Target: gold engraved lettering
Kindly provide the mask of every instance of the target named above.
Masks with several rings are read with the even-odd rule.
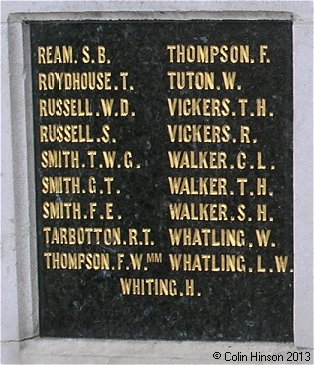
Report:
[[[215,77],[214,72],[206,72],[200,71],[196,72],[192,71],[187,71],[179,72],[169,71],[167,73],[169,80],[169,88],[172,89],[179,89],[179,90],[187,88],[187,89],[206,90],[211,89],[211,90],[215,88]]]
[[[40,143],[52,142],[56,142],[61,143],[61,142],[74,143],[90,143],[94,141],[91,136],[90,129],[90,125],[67,125],[69,124],[62,125],[58,125],[52,124],[46,125],[42,124],[39,131],[40,137]]]
[[[37,46],[38,63],[41,64],[52,64],[73,63],[73,50],[72,46],[63,45],[63,46]]]
[[[223,98],[222,100],[214,98],[184,98],[186,99],[178,98],[167,98],[169,114],[173,117],[176,116],[210,116],[214,117],[219,116],[228,116],[230,113],[230,107],[229,105],[231,101],[227,98]]]
[[[239,185],[240,189],[240,194],[241,196],[245,195],[245,185],[248,181],[248,179],[246,178],[237,178],[237,180],[236,180]]]
[[[256,100],[256,110],[257,108],[256,114],[259,118],[260,116],[265,117],[266,115],[266,99],[262,98],[260,98]]]
[[[116,228],[88,227],[80,227],[76,228],[72,227],[55,227],[45,226],[43,229],[46,244],[69,245],[88,245],[92,244],[109,246],[113,245],[126,245],[122,242],[121,235],[122,235],[120,226]]]
[[[257,178],[257,195],[266,195],[267,191],[267,179],[265,178]]]
[[[266,272],[266,268],[263,267],[263,262],[262,257],[261,255],[257,255],[257,272]]]
[[[227,211],[228,209],[226,204],[219,203],[170,203],[169,206],[170,218],[173,220],[185,220],[208,221],[217,221],[228,220]]]
[[[169,258],[170,262],[171,270],[176,271],[199,271],[226,272],[245,272],[246,270],[245,259],[243,255],[235,255],[223,254],[219,255],[199,254],[169,254]]]
[[[97,48],[98,52],[98,63],[101,64],[106,62],[107,61],[106,52],[106,47],[102,46],[98,46]]]
[[[257,207],[257,221],[267,221],[267,204],[258,204]]]
[[[133,278],[120,278],[120,283],[121,291],[123,295],[130,295],[167,296],[177,296],[177,284],[176,280],[172,279],[159,279],[149,278],[145,279]]]
[[[250,143],[250,127],[248,126],[241,126],[240,129],[240,142],[243,143]]]
[[[229,142],[231,137],[229,133],[231,129],[229,125],[217,126],[219,125],[200,125],[190,124],[180,125],[174,124],[176,125],[167,125],[169,138],[171,142],[193,142],[214,143]]]
[[[186,168],[191,169],[226,169],[227,165],[226,161],[227,155],[226,153],[221,151],[217,152],[199,151],[168,151],[168,158],[170,163],[170,167],[175,169],[179,168],[180,169]]]
[[[109,203],[111,202],[105,204],[105,215],[106,219],[110,220],[114,219],[113,212],[112,213],[113,209],[113,203]]]
[[[237,219],[240,221],[244,221],[246,219],[246,215],[245,211],[246,207],[244,204],[239,204],[237,208],[239,215],[238,213]]]
[[[46,219],[81,219],[82,216],[81,211],[81,203],[79,202],[44,202],[43,205],[43,218]]]
[[[195,228],[169,228],[168,230],[171,246],[209,246],[218,247],[223,246],[230,247],[241,247],[245,245],[245,235],[244,230],[240,229],[223,229]]]
[[[42,117],[63,116],[66,117],[77,117],[92,116],[93,114],[91,110],[90,103],[89,99],[85,98],[86,99],[54,99],[48,98],[50,99],[39,99],[39,116]]]
[[[111,90],[111,72],[72,72],[74,73],[66,72],[51,72],[47,73],[38,73],[38,87],[40,91],[55,90]]]
[[[250,45],[223,45],[219,46],[213,45],[187,45],[178,44],[174,45],[167,45],[167,48],[169,56],[169,63],[213,63],[217,62],[226,63],[250,63]]]
[[[80,167],[79,160],[79,151],[55,150],[44,150],[41,154],[41,167],[46,168],[78,168]]]
[[[108,253],[87,253],[53,252],[44,252],[45,263],[46,269],[51,269],[78,270],[85,269],[90,270],[110,270],[110,257]]]
[[[226,189],[227,182],[226,178],[217,178],[201,177],[198,179],[194,177],[168,177],[168,180],[171,194],[180,195],[228,195],[227,188]]]
[[[45,176],[41,178],[42,184],[42,193],[45,194],[77,194],[81,192],[81,181],[80,177],[73,177],[75,176],[69,177],[59,176],[49,177]]]

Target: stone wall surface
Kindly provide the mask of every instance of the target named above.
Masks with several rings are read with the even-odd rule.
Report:
[[[313,5],[312,1],[93,1],[1,1],[1,207],[1,364],[100,363],[104,364],[127,363],[228,363],[229,353],[250,356],[251,352],[259,352],[265,354],[285,354],[313,347]],[[294,283],[294,344],[277,343],[191,342],[48,339],[38,337],[38,316],[37,255],[35,241],[35,208],[32,112],[30,106],[32,102],[29,49],[29,31],[23,21],[32,20],[137,19],[157,19],[163,19],[293,19],[294,149],[294,254],[295,260]],[[212,356],[218,350],[222,355],[218,362]]]

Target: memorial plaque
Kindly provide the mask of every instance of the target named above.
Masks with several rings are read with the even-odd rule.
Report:
[[[293,276],[292,147],[292,23],[288,21],[155,21],[31,22],[34,134],[36,168],[38,260],[39,264],[40,332],[42,336],[132,339],[280,341],[292,341]]]

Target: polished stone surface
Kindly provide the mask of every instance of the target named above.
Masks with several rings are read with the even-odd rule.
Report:
[[[261,255],[265,268],[274,267],[274,255],[289,256],[288,272],[292,267],[292,107],[291,23],[279,21],[220,21],[148,22],[125,21],[121,22],[57,22],[32,24],[34,116],[35,126],[38,231],[41,335],[45,336],[66,337],[96,337],[130,339],[288,341],[292,339],[292,273],[256,272],[256,257]],[[66,227],[120,227],[124,233],[131,227],[139,229],[150,226],[155,246],[48,245],[44,243],[43,226]],[[109,252],[116,266],[116,253],[163,253],[163,263],[148,264],[148,270],[47,270],[44,266],[43,252]],[[268,45],[271,63],[169,63],[167,48],[168,44],[250,45],[255,58],[260,45]],[[38,90],[38,72],[78,72],[111,71],[114,85],[119,83],[119,72],[128,71],[133,90],[94,91]],[[46,169],[41,167],[41,152],[48,149],[75,150],[80,151],[81,163],[88,165],[87,151],[115,150],[122,165],[124,151],[131,151],[135,162],[142,166],[138,169],[102,169],[100,157],[95,158],[98,168],[60,169]],[[257,143],[170,143],[166,124],[188,124],[229,125],[235,136],[239,135],[240,125],[250,126]],[[182,227],[221,229],[245,229],[246,243],[244,247],[171,246],[168,229]],[[253,267],[253,272],[171,271],[168,253],[215,254],[245,255],[247,267]],[[238,111],[238,98],[250,99],[248,115],[170,117],[166,98],[230,98],[232,109]],[[241,90],[169,90],[167,71],[214,71],[218,79],[222,72],[237,72]],[[122,296],[119,283],[119,277],[175,279],[182,294],[185,279],[194,279],[197,290],[202,296]],[[84,143],[39,143],[39,124],[85,124],[89,123],[93,138],[101,137],[102,124],[110,124],[110,136],[116,139],[116,144]],[[99,211],[95,219],[61,220],[42,219],[43,201],[81,202],[87,214],[89,202],[96,202],[101,206],[112,201],[122,220],[105,221],[99,219]],[[170,195],[168,176],[213,177],[226,177],[229,190],[236,191],[233,196]],[[228,156],[228,169],[170,169],[167,153],[171,150],[206,151],[225,151]],[[231,213],[226,221],[175,221],[170,219],[169,204],[177,202],[225,203]],[[89,98],[94,115],[90,117],[39,117],[38,100],[42,98]],[[94,194],[42,194],[42,176],[65,176],[79,176],[84,186],[91,175],[97,178],[98,192]],[[77,64],[37,64],[37,46],[52,46],[73,45]],[[100,98],[127,98],[136,116],[112,117],[95,116],[97,111],[101,113]],[[274,196],[240,196],[236,178],[248,178],[248,191],[256,188],[256,177],[267,177]],[[81,48],[87,44],[93,53],[98,45],[106,45],[111,63],[103,65],[82,62]],[[275,116],[259,117],[249,115],[254,110],[252,100],[264,97]],[[257,247],[255,229],[270,229],[276,247]],[[114,176],[114,186],[122,192],[108,196],[99,193],[100,180],[107,176]],[[255,164],[255,169],[230,169],[240,151],[248,153],[248,164]],[[256,204],[267,204],[274,221],[256,222]],[[235,210],[240,203],[246,205],[247,215],[254,217],[252,222],[229,219],[239,213]],[[267,167],[264,171],[256,168],[256,156],[259,151],[263,152]],[[273,163],[275,170],[269,168]]]

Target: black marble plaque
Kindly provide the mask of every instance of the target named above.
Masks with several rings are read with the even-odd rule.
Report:
[[[42,336],[133,339],[274,341],[292,341],[293,278],[292,191],[292,23],[288,21],[155,21],[34,22],[30,23],[32,58],[34,134],[36,166],[38,271],[40,304],[40,332]]]

